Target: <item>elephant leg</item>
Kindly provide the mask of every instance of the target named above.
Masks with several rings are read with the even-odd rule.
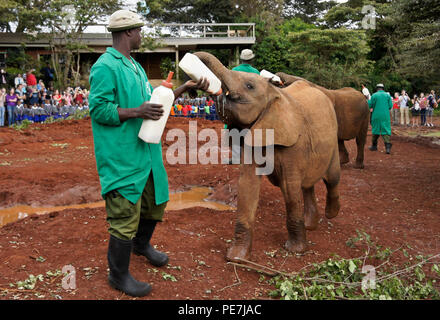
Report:
[[[301,211],[301,201],[300,194],[301,188],[299,184],[297,185],[291,183],[291,181],[282,181],[282,190],[286,205],[287,218],[286,219],[286,224],[288,232],[288,239],[285,245],[286,249],[291,252],[300,253],[305,252],[307,248],[306,239],[306,230],[304,222],[304,217]]]
[[[366,123],[364,123],[362,128],[356,138],[357,150],[357,155],[356,162],[354,166],[355,168],[359,169],[363,169],[364,167],[364,148],[366,143],[368,128],[368,121],[363,121]]]
[[[340,177],[340,165],[338,160],[334,158],[331,163],[330,167],[325,178],[323,179],[327,189],[326,203],[325,214],[328,219],[334,218],[338,215],[340,207],[339,196],[339,192],[338,188]]]
[[[235,232],[234,243],[229,249],[227,253],[226,259],[230,261],[238,261],[241,259],[249,259],[252,246],[253,229],[254,227],[255,215],[258,204],[261,180],[261,176],[255,174],[255,165],[242,164],[240,168],[239,187],[237,203],[237,213],[238,215],[235,226]]]
[[[349,162],[349,155],[347,150],[346,149],[344,142],[344,140],[338,140],[339,156],[340,160],[340,164],[344,164]]]
[[[302,189],[303,193],[304,205],[304,214],[305,228],[308,230],[314,230],[318,227],[319,215],[317,207],[316,198],[314,190],[314,186],[310,187],[312,188],[304,188]]]

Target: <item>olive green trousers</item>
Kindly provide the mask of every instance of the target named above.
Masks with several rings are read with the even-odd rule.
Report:
[[[107,215],[107,221],[109,225],[108,230],[110,234],[117,238],[124,240],[132,240],[135,236],[138,229],[140,218],[159,221],[162,221],[167,202],[157,205],[155,202],[155,192],[152,174],[151,173],[141,196],[136,203],[132,203],[126,199],[116,190],[108,192],[105,197],[105,203]]]

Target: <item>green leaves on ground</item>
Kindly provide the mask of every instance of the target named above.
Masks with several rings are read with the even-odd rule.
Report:
[[[357,235],[347,241],[347,246],[366,247],[366,254],[362,258],[346,259],[335,256],[322,262],[309,265],[304,270],[289,277],[285,275],[273,277],[269,282],[275,285],[275,290],[270,292],[269,296],[287,300],[305,300],[310,299],[314,300],[335,299],[362,299],[385,300],[397,299],[402,300],[427,299],[440,299],[439,285],[436,280],[440,274],[440,267],[438,263],[440,254],[433,256],[412,255],[407,251],[412,248],[391,250],[375,244],[369,235],[364,232],[357,231]]]

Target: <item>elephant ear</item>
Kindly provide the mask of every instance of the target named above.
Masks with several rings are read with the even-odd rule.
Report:
[[[245,137],[245,143],[250,146],[255,147],[263,147],[273,145],[279,145],[289,147],[296,143],[300,135],[301,126],[300,123],[301,115],[296,109],[297,102],[281,94],[275,97],[262,112],[260,116]]]

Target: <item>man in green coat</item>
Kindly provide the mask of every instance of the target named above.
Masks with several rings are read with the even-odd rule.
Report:
[[[392,105],[392,99],[390,95],[384,91],[384,84],[377,84],[377,92],[373,94],[371,98],[368,102],[370,107],[372,110],[372,117],[371,121],[372,127],[372,146],[369,147],[369,150],[373,151],[377,151],[377,141],[381,135],[385,143],[386,151],[387,154],[390,154],[392,143],[391,145],[390,139],[391,135],[390,112]]]
[[[149,103],[153,89],[141,65],[131,57],[131,51],[139,48],[141,43],[141,28],[144,24],[136,13],[121,9],[112,14],[107,28],[112,33],[113,45],[106,50],[92,67],[89,80],[91,87],[89,101],[97,169],[105,202],[110,235],[108,251],[109,276],[108,280],[111,286],[131,296],[145,296],[152,290],[150,285],[134,279],[128,271],[131,251],[138,255],[145,256],[153,266],[162,266],[168,263],[168,256],[149,244],[157,222],[162,220],[167,201],[169,200],[167,175],[163,164],[161,144],[149,144],[138,138],[138,134],[144,119],[158,120],[163,114],[162,105]],[[189,81],[174,91],[176,98],[189,89],[207,90],[209,82],[203,78],[199,82]]]
[[[255,68],[251,65],[255,56],[252,51],[253,50],[247,49],[243,49],[240,55],[240,62],[241,64],[237,66],[232,69],[234,71],[238,71],[252,73],[260,74],[260,72]]]

